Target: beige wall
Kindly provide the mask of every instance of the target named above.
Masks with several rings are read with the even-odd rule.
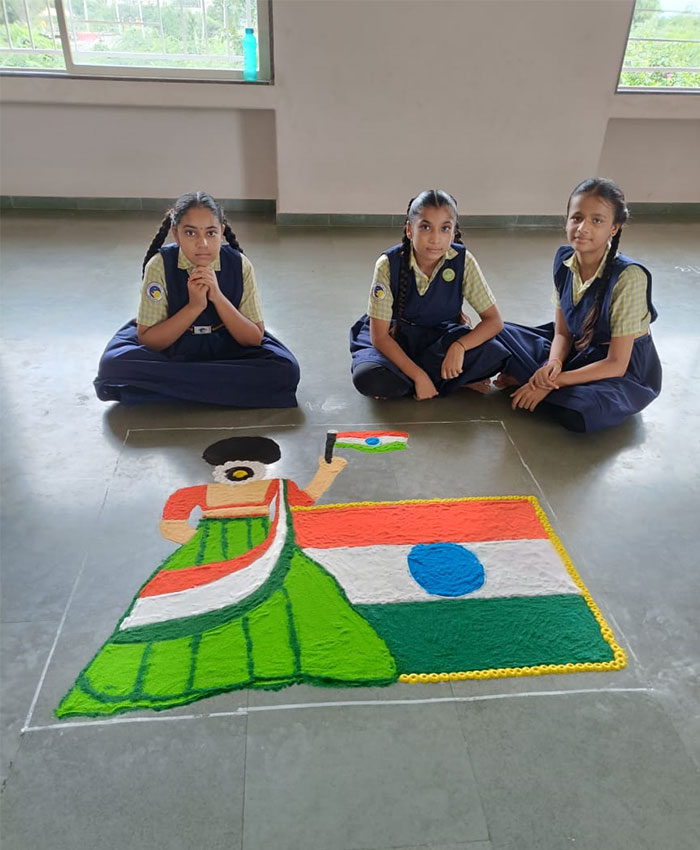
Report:
[[[274,117],[272,111],[151,108],[101,106],[5,104],[3,108],[2,155],[2,193],[9,195],[88,197],[171,197],[200,186],[224,198],[275,198],[277,186]]]
[[[667,119],[663,121],[644,119],[623,119],[613,118],[608,123],[599,170],[603,174],[613,173],[630,196],[639,201],[656,201],[697,202],[700,198],[698,187],[700,180],[700,121]]]
[[[700,117],[700,96],[613,94],[634,0],[278,0],[274,4],[275,86],[125,82],[121,81],[4,79],[2,89],[2,193],[16,195],[165,197],[199,185],[224,198],[275,198],[280,213],[401,213],[410,195],[427,186],[443,186],[457,196],[463,214],[558,214],[573,183],[596,172],[619,180],[631,201],[700,201],[700,175],[696,166]]]

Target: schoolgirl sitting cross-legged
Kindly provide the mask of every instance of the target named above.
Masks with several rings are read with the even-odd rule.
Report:
[[[94,388],[100,400],[133,403],[156,401],[193,401],[235,407],[262,407],[279,408],[296,406],[295,392],[299,379],[299,366],[294,356],[277,338],[265,331],[253,267],[241,249],[216,200],[202,191],[182,195],[165,217],[146,254],[138,318],[124,325],[109,343],[101,359]],[[172,228],[174,244],[162,245]]]
[[[442,190],[427,190],[411,200],[408,207],[402,242],[386,251],[376,263],[367,312],[350,329],[353,384],[361,394],[380,399],[408,396],[421,400],[448,394],[462,386],[486,393],[490,386],[488,378],[499,371],[509,353],[494,337],[504,326],[495,300],[474,257],[463,245],[458,226],[456,203],[453,197]],[[481,320],[471,329],[462,310],[465,300],[479,316]]]
[[[645,407],[659,395],[663,371],[648,327],[658,316],[651,299],[652,275],[642,264],[618,251],[623,226],[629,217],[623,191],[612,181],[602,178],[588,178],[573,189],[567,205],[566,233],[569,244],[558,249],[553,262],[555,321],[542,326],[528,327],[507,322],[498,337],[511,354],[496,382],[496,387],[518,387],[512,394],[512,408],[534,411],[539,405],[569,431],[591,432],[620,423]]]

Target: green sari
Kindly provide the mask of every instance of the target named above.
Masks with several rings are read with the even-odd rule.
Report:
[[[344,687],[388,684],[397,680],[396,662],[383,640],[353,607],[335,579],[296,545],[289,512],[289,525],[282,551],[262,585],[237,603],[204,613],[126,629],[121,627],[137,603],[137,597],[105,645],[83,671],[56,710],[57,716],[102,715],[144,708],[160,710],[184,704],[215,694],[245,688],[278,689],[296,683]],[[154,574],[195,567],[236,558],[265,542],[271,527],[268,517],[238,517],[200,520],[194,537],[168,557]],[[281,489],[287,511],[286,486]]]

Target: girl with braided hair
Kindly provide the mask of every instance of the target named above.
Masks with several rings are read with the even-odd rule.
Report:
[[[122,327],[108,345],[100,361],[95,387],[100,400],[130,403],[185,400],[235,407],[296,407],[295,391],[299,378],[299,366],[293,355],[279,340],[265,331],[253,267],[242,251],[218,203],[204,191],[183,194],[165,216],[144,258],[139,317]],[[163,245],[171,229],[175,242]]]
[[[490,377],[501,369],[508,352],[494,337],[504,326],[495,300],[474,257],[464,246],[458,226],[456,203],[452,196],[441,190],[426,190],[410,201],[407,211],[402,242],[386,251],[377,261],[367,311],[353,326],[350,332],[353,383],[361,394],[380,399],[412,395],[419,401],[445,394],[464,386],[480,392],[488,391]],[[480,322],[472,329],[463,311],[464,300],[479,314]]]
[[[554,286],[555,322],[533,328],[507,323],[498,338],[512,354],[495,383],[497,387],[518,386],[512,396],[512,407],[533,411],[541,403],[567,430],[586,432],[617,424],[647,406],[661,391],[661,365],[648,328],[658,315],[651,301],[652,274],[639,263],[618,252],[622,228],[629,216],[623,192],[613,181],[591,177],[574,188],[567,205],[566,233],[569,244],[558,249],[554,261]]]

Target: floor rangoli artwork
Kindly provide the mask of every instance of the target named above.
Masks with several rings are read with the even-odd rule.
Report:
[[[627,661],[534,496],[412,500],[315,505],[348,461],[333,454],[335,447],[384,452],[408,448],[406,432],[356,432],[330,432],[315,476],[303,490],[290,480],[265,477],[281,453],[276,442],[264,437],[235,437],[217,441],[202,456],[213,468],[214,483],[179,489],[166,501],[160,532],[178,546],[141,588],[118,625],[57,707],[56,716],[105,715],[137,709],[165,709],[223,692],[244,688],[278,689],[298,682],[327,687],[382,686],[398,681],[428,682],[620,669]],[[203,512],[196,529],[187,521],[196,507]]]

